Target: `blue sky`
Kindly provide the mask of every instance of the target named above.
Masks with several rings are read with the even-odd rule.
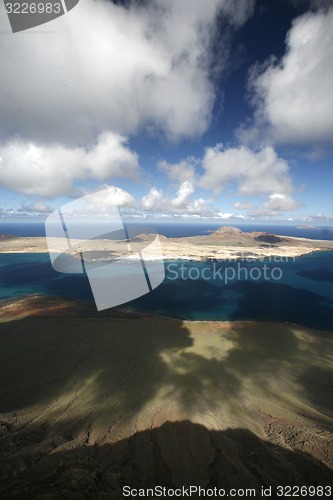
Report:
[[[148,2],[113,2],[82,0],[70,13],[38,28],[12,34],[2,4],[0,8],[0,54],[2,81],[0,94],[0,217],[4,220],[17,218],[44,217],[62,204],[106,187],[112,199],[128,217],[170,220],[212,220],[224,223],[264,221],[332,225],[333,147],[333,8],[327,0],[209,0],[152,0]]]

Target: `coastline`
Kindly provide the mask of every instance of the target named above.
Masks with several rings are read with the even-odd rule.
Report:
[[[229,330],[235,327],[243,329],[257,327],[263,328],[276,327],[288,327],[301,329],[318,335],[327,334],[333,337],[333,329],[314,327],[303,325],[297,323],[285,321],[263,320],[221,320],[209,319],[205,320],[183,319],[175,316],[134,309],[132,307],[120,306],[102,311],[97,311],[93,303],[75,298],[68,298],[39,294],[33,294],[14,298],[0,299],[0,324],[6,320],[10,321],[18,319],[29,318],[51,318],[64,319],[72,317],[76,317],[82,319],[103,319],[108,318],[112,319],[145,320],[157,320],[188,324],[196,324],[200,325],[211,324],[219,327],[223,330]]]
[[[296,258],[276,257],[262,257],[256,260],[247,256],[243,261],[208,259],[200,262],[191,260],[164,260],[166,278],[161,286],[145,297],[139,298],[132,304],[123,304],[118,310],[146,316],[151,314],[181,320],[203,321],[250,320],[287,322],[321,330],[331,329],[332,295],[330,285],[332,274],[324,271],[329,268],[333,252],[320,251],[316,253]],[[58,273],[52,268],[48,254],[4,254],[0,255],[3,284],[1,295],[11,301],[12,297],[41,294],[70,299],[91,302],[81,311],[80,315],[95,315],[94,301],[89,283],[85,276]],[[126,273],[126,265],[122,271]],[[120,266],[125,262],[120,260]]]
[[[160,244],[150,248],[147,260],[161,260],[161,252],[165,261],[182,260],[200,261],[211,260],[244,260],[248,259],[259,260],[267,258],[295,258],[321,251],[333,251],[333,240],[312,240],[304,238],[288,237],[256,232],[252,233],[244,233],[234,228],[228,228],[228,231],[223,228],[209,235],[192,237],[168,238],[164,236],[159,236]],[[79,256],[83,248],[86,253],[86,259],[92,261],[107,261],[111,259],[121,259],[128,251],[127,243],[111,240],[72,240],[72,246],[70,250],[61,238],[51,238],[47,241],[45,237],[18,237],[1,235],[0,242],[0,254],[6,254],[64,252],[72,256]],[[136,239],[139,246],[132,250],[135,253],[139,247],[144,248],[152,242],[149,235],[139,235]],[[94,258],[94,251],[99,258]]]

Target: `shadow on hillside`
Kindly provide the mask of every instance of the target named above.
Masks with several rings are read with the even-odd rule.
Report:
[[[305,394],[319,411],[333,413],[332,381],[332,340],[326,332],[312,334],[311,341],[303,341],[294,333],[292,325],[277,325],[267,324],[267,329],[251,324],[234,323],[231,330],[215,333],[221,342],[214,345],[211,352],[205,353],[195,348],[193,337],[182,321],[161,318],[135,317],[127,318],[121,317],[53,318],[32,317],[0,324],[0,362],[1,370],[0,393],[0,413],[16,412],[35,405],[51,406],[57,402],[59,415],[70,407],[74,408],[82,425],[89,415],[105,411],[114,421],[126,414],[127,419],[131,418],[150,401],[163,389],[165,401],[175,401],[187,412],[200,408],[203,401],[206,410],[216,410],[226,398],[242,401],[241,391],[248,380],[269,396],[268,375],[282,384],[287,373],[291,371],[299,386],[299,392],[302,400]],[[202,334],[209,333],[210,324],[202,323]],[[107,401],[108,407],[103,409],[103,401]],[[230,345],[226,351],[226,341]]]
[[[299,388],[300,401],[309,400],[317,411],[317,419],[327,423],[328,412],[332,412],[332,340],[327,332],[316,332],[311,337],[296,335],[294,326],[267,324],[267,329],[252,323],[234,323],[229,330],[221,330],[213,323],[202,323],[200,333],[213,335],[215,344],[203,351],[197,348],[200,336],[194,336],[182,321],[132,315],[116,312],[111,316],[90,317],[87,309],[85,318],[32,317],[0,323],[0,397],[2,457],[0,461],[0,498],[64,498],[79,499],[106,498],[121,498],[121,486],[127,484],[135,487],[196,485],[221,488],[270,486],[279,484],[302,485],[328,484],[333,478],[332,472],[320,462],[302,452],[289,451],[275,444],[265,442],[246,429],[211,430],[187,420],[175,423],[165,422],[159,427],[138,432],[127,439],[116,437],[113,426],[121,419],[125,419],[127,431],[148,402],[166,404],[176,402],[183,410],[184,416],[213,411],[217,419],[223,416],[225,399],[230,398],[241,405],[245,384],[251,381],[264,397],[274,397],[274,404],[279,405],[277,394],[269,394],[268,376],[283,387],[286,374],[291,373]],[[89,440],[89,425],[109,430],[104,441]],[[87,442],[78,438],[88,430]],[[147,418],[148,426],[153,425],[150,413]],[[63,451],[72,444],[75,449]],[[38,404],[44,413],[40,417]]]
[[[31,317],[0,324],[0,359],[1,373],[0,392],[0,412],[14,412],[29,406],[44,403],[61,398],[67,393],[83,391],[88,406],[90,397],[96,402],[111,393],[120,413],[131,408],[133,413],[148,400],[152,398],[167,374],[167,368],[159,353],[170,349],[179,350],[192,345],[192,341],[187,330],[179,320],[163,320],[141,317],[127,319],[123,317],[109,318],[103,317],[90,318],[47,318]]]
[[[229,366],[237,367],[238,376],[240,380],[251,380],[265,391],[267,387],[268,378],[271,374],[283,384],[288,372],[292,374],[299,387],[299,397],[303,400],[306,396],[314,408],[326,415],[333,417],[333,341],[331,333],[322,331],[313,331],[311,339],[301,338],[296,335],[294,331],[303,329],[294,325],[267,323],[267,329],[259,329],[255,326],[239,327],[223,335],[235,344],[224,362]]]
[[[157,485],[168,488],[179,488],[193,486],[205,488],[256,488],[256,496],[260,496],[261,487],[272,487],[272,498],[276,498],[276,486],[281,485],[305,486],[330,485],[333,478],[332,471],[320,462],[302,452],[290,451],[262,440],[248,430],[240,429],[230,429],[223,431],[214,431],[189,421],[165,422],[161,427],[139,432],[127,439],[99,447],[83,447],[63,452],[56,452],[43,456],[30,457],[30,461],[19,458],[25,464],[20,468],[17,460],[10,458],[0,468],[0,498],[23,498],[118,499],[122,498],[122,487],[126,485],[132,488],[151,488]],[[192,498],[199,498],[194,493]]]

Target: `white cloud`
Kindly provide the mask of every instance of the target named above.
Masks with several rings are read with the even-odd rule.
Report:
[[[158,190],[158,189],[154,187],[150,189],[149,193],[142,198],[141,203],[143,208],[147,210],[160,210],[164,208],[163,194],[162,190]]]
[[[179,188],[174,199],[171,200],[172,205],[177,208],[183,208],[188,206],[190,197],[194,191],[194,188],[192,184],[188,181],[184,181]]]
[[[134,197],[126,191],[118,187],[111,185],[105,184],[102,189],[94,193],[93,192],[94,196],[88,196],[83,198],[84,206],[84,213],[95,214],[113,214],[114,206],[121,207],[127,207],[133,205],[135,201]]]
[[[189,203],[186,207],[187,212],[203,216],[210,215],[213,213],[213,209],[211,205],[211,201],[209,198],[208,200],[201,197],[196,199],[195,199]]]
[[[332,91],[333,81],[333,8],[327,11],[309,12],[295,19],[286,39],[287,48],[284,56],[279,63],[275,60],[267,61],[263,67],[254,69],[249,85],[254,93],[254,103],[256,107],[255,126],[247,128],[243,126],[238,131],[238,136],[244,141],[253,142],[268,134],[273,141],[292,143],[313,143],[332,142],[333,136],[333,95]]]
[[[202,198],[199,198],[192,200],[191,196],[194,192],[194,186],[189,182],[185,181],[180,186],[173,198],[168,197],[164,195],[163,191],[153,187],[148,194],[143,197],[141,201],[141,208],[147,211],[156,212],[163,212],[169,214],[193,214],[204,215],[212,213],[211,200],[207,200]]]
[[[269,197],[268,201],[263,204],[265,208],[269,211],[274,211],[272,212],[281,211],[286,211],[293,210],[301,206],[294,200],[289,196],[279,193],[271,193]]]
[[[202,161],[202,165],[205,171],[198,184],[204,188],[219,191],[226,187],[230,182],[235,182],[238,187],[238,193],[244,195],[254,195],[277,192],[290,193],[292,188],[291,178],[289,174],[288,163],[283,159],[278,157],[276,153],[272,147],[268,146],[256,152],[246,147],[230,148],[223,150],[221,143],[212,148],[207,148]]]
[[[280,193],[273,193],[269,195],[267,200],[263,202],[262,206],[250,206],[247,213],[248,217],[253,218],[263,217],[267,219],[278,216],[282,216],[283,212],[287,212],[298,209],[302,205],[294,200],[291,196]]]
[[[19,212],[23,212],[35,214],[47,214],[52,212],[54,210],[50,206],[45,204],[41,202],[32,202],[25,201],[21,202],[21,208],[17,211]]]
[[[224,212],[218,212],[217,215],[219,218],[228,220],[231,219],[245,219],[245,216],[243,215],[232,213],[227,212],[223,213]]]
[[[236,4],[230,0],[156,0],[141,3],[134,2],[127,8],[108,1],[81,0],[72,12],[45,25],[14,35],[10,32],[8,20],[2,10],[0,18],[1,85],[0,104],[2,115],[0,135],[4,138],[14,130],[29,140],[47,143],[58,142],[72,146],[85,143],[96,136],[96,131],[109,130],[125,135],[137,132],[142,126],[149,125],[162,129],[169,138],[176,139],[202,134],[209,125],[214,98],[214,89],[210,79],[209,68],[211,60],[209,49],[218,12],[222,12],[233,25],[241,25],[252,13],[254,0],[243,0]]]
[[[320,213],[316,214],[315,214],[307,216],[303,218],[304,221],[317,222],[321,221],[322,222],[328,222],[332,223],[333,221],[333,217]]]
[[[178,182],[183,182],[187,181],[194,185],[195,181],[195,166],[199,161],[193,157],[190,157],[177,163],[173,164],[167,162],[163,160],[158,163],[158,168],[166,173],[170,179],[175,180]]]
[[[240,203],[242,202],[237,202],[233,203],[234,208],[245,210],[248,210],[253,208],[253,207],[252,203],[247,201],[247,202]]]
[[[296,201],[289,195],[281,193],[270,193],[267,200],[262,203],[262,206],[254,206],[251,202],[247,201],[242,203],[240,202],[235,202],[233,205],[235,208],[247,211],[247,216],[251,218],[260,216],[273,217],[281,214],[282,212],[294,210],[300,207],[300,204]]]
[[[11,190],[22,192],[31,195],[37,195],[49,197],[69,194],[75,179],[83,180],[91,178],[102,180],[117,176],[135,179],[138,173],[138,162],[137,155],[127,148],[125,138],[117,134],[103,133],[98,138],[97,142],[89,148],[79,147],[67,147],[55,144],[41,146],[31,142],[27,142],[16,138],[0,145],[0,185]]]

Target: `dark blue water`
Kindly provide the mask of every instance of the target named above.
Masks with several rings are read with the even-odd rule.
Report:
[[[44,223],[40,222],[24,222],[26,223],[18,222],[0,222],[0,234],[7,234],[19,236],[30,236],[32,237],[45,236],[45,227]]]
[[[168,237],[174,237],[204,235],[224,225],[235,226],[246,232],[257,231],[269,232],[274,234],[291,236],[314,239],[333,240],[333,227],[303,227],[288,225],[246,225],[235,222],[232,224],[225,224],[221,221],[217,223],[177,223],[147,223],[143,221],[144,226],[150,226],[155,229],[158,233]],[[45,236],[45,228],[43,222],[24,222],[26,223],[16,222],[12,223],[6,222],[0,222],[0,234],[11,234],[19,236]]]
[[[125,305],[126,308],[167,315],[184,319],[201,320],[257,320],[289,322],[316,328],[333,329],[333,252],[319,252],[314,254],[284,261],[228,262],[188,262],[184,261],[166,262],[166,278],[162,285],[147,295]],[[71,275],[58,273],[52,269],[48,254],[0,254],[0,299],[6,300],[27,295],[42,294],[77,298],[94,302],[87,278],[83,275]]]
[[[166,278],[162,286],[147,295],[132,302],[133,306],[167,315],[171,312],[173,316],[184,319],[199,320],[254,320],[288,322],[315,328],[333,329],[333,252],[319,252],[314,254],[287,260],[244,262],[239,261],[227,262],[166,262]]]

